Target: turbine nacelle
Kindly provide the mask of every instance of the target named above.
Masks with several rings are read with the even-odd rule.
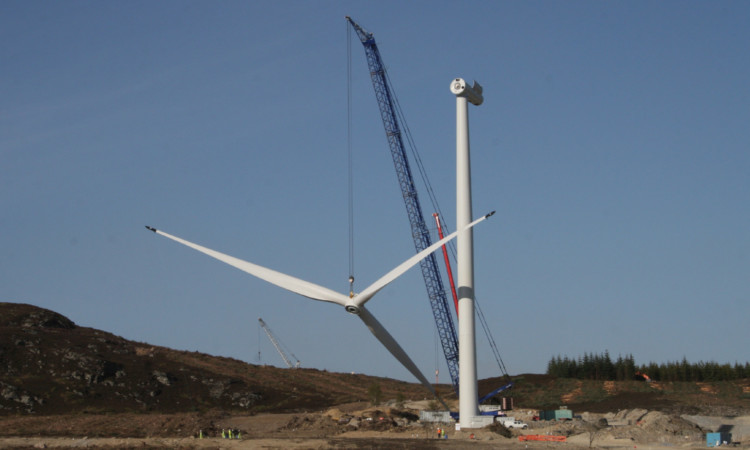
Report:
[[[481,86],[478,82],[474,81],[473,85],[469,86],[463,78],[457,78],[451,82],[451,89],[452,93],[459,97],[465,97],[471,103],[477,106],[481,105],[483,102],[483,98],[482,94],[483,90]]]

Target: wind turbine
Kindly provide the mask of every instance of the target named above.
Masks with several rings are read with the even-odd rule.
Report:
[[[316,284],[245,261],[182,239],[147,225],[147,229],[205,254],[270,283],[308,298],[315,300],[334,303],[344,307],[347,312],[358,316],[372,333],[405,368],[413,375],[437,398],[437,394],[433,387],[400,345],[378,320],[365,308],[364,304],[382,289],[430,254],[455,237],[461,232],[469,229],[493,215],[494,211],[477,219],[411,257],[384,275],[361,292],[357,294],[346,295]]]
[[[472,86],[459,77],[451,81],[450,91],[456,96],[456,193],[457,205],[456,209],[457,229],[460,230],[456,244],[457,249],[459,338],[459,416],[460,426],[464,428],[480,428],[493,422],[491,418],[480,416],[478,406],[478,391],[474,318],[475,314],[473,236],[472,230],[464,225],[471,221],[472,209],[471,175],[468,109],[468,103],[478,106],[483,103],[483,88],[475,80]]]

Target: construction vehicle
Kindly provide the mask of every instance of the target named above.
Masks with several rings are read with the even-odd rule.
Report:
[[[260,325],[264,331],[274,347],[281,357],[288,368],[293,368],[295,369],[300,367],[301,363],[291,352],[289,352],[290,358],[283,349],[281,344],[264,321],[260,317],[258,320]],[[293,364],[291,358],[295,359]]]
[[[648,383],[650,383],[652,380],[648,375],[639,371],[636,371],[635,374],[635,379],[638,380],[642,380]]]
[[[511,420],[504,420],[500,419],[501,424],[507,428],[527,429],[529,426],[525,423],[521,421],[513,419],[514,418],[508,418]]]

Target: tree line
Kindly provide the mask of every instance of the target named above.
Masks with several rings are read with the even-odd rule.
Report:
[[[644,365],[636,365],[633,355],[619,356],[613,361],[606,350],[603,354],[586,353],[576,359],[567,357],[558,356],[551,358],[547,366],[547,374],[561,378],[567,378],[614,381],[641,379],[660,381],[688,381],[692,382],[711,381],[726,381],[746,378],[750,377],[750,363],[721,364],[714,362],[705,362],[691,363],[685,358],[679,361],[658,364],[654,362]]]

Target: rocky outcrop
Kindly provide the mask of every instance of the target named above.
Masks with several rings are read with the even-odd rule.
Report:
[[[77,327],[72,321],[60,314],[46,309],[35,307],[31,305],[0,302],[0,309],[4,313],[0,318],[0,326],[31,328],[47,328],[72,329]]]
[[[43,399],[27,392],[24,390],[15,386],[0,381],[0,411],[4,410],[17,411],[31,413],[35,412],[35,407],[43,404]]]

